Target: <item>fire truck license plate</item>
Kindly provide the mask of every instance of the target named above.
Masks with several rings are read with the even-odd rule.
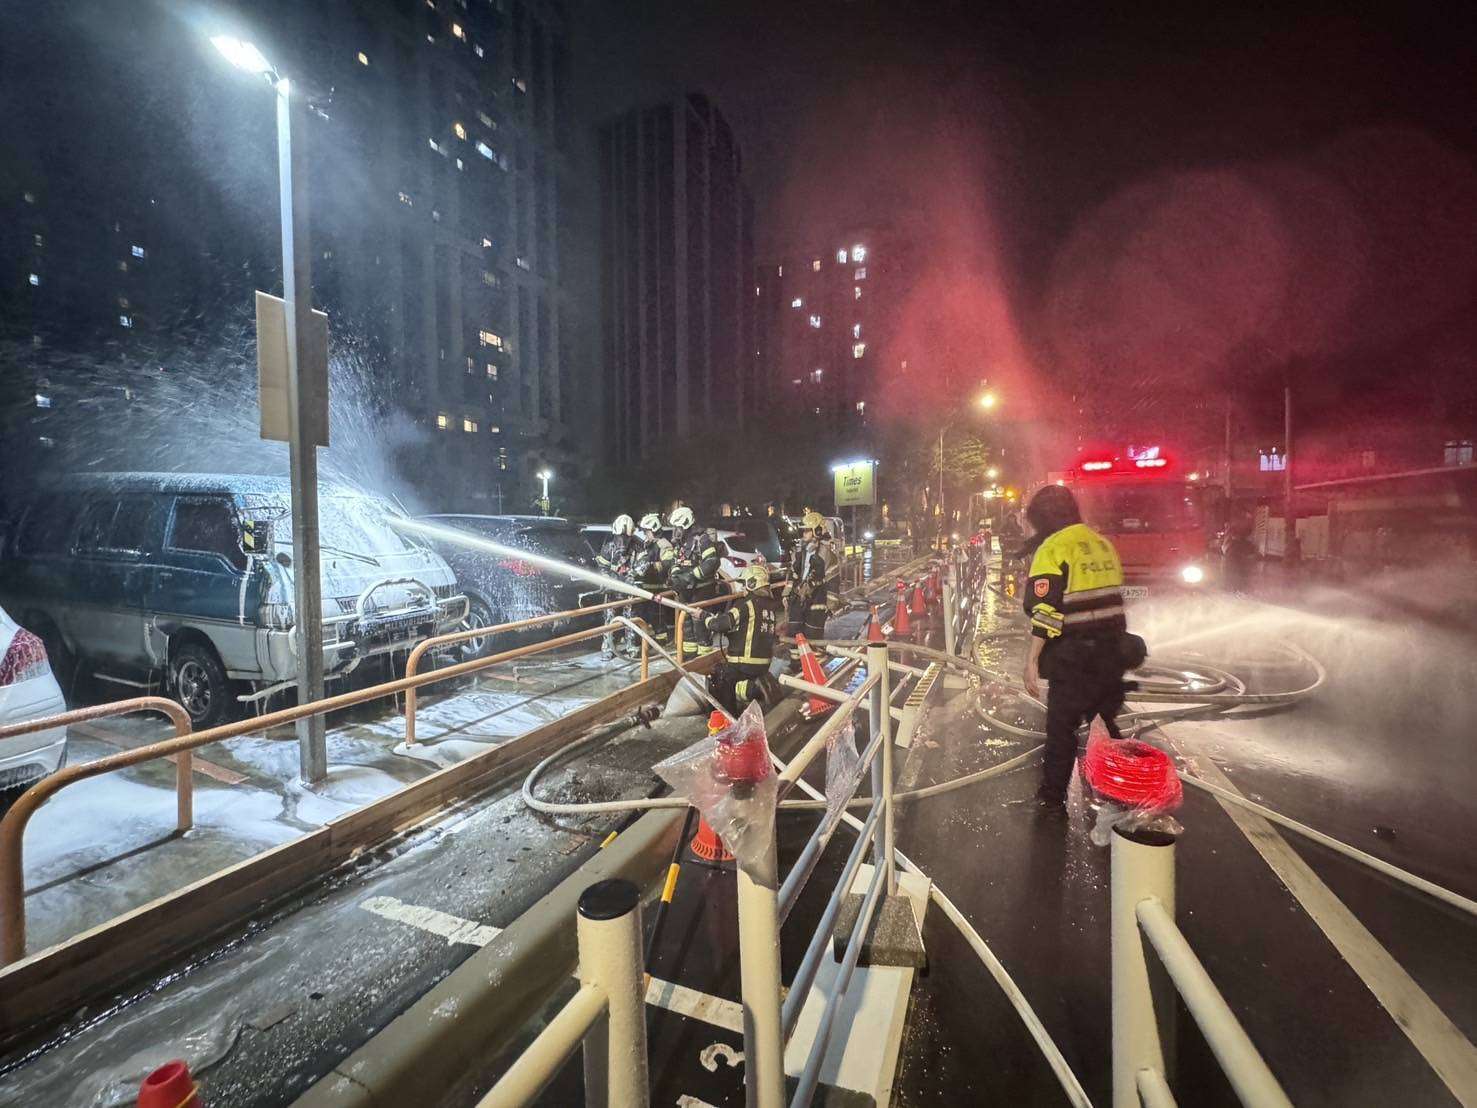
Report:
[[[1149,594],[1149,590],[1147,586],[1124,586],[1121,590],[1122,594],[1125,599],[1141,599],[1146,598]]]

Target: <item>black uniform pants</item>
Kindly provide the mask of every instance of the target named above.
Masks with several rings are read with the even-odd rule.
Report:
[[[1097,639],[1062,637],[1046,646],[1040,665],[1041,676],[1048,681],[1045,745],[1040,793],[1054,801],[1065,797],[1077,752],[1077,730],[1084,723],[1101,716],[1110,735],[1115,739],[1122,737],[1114,718],[1124,703],[1122,652],[1117,638]]]
[[[684,574],[680,579],[674,574],[673,584],[677,593],[677,599],[682,603],[691,605],[717,595],[716,582],[698,582]],[[699,647],[708,647],[711,643],[711,636],[704,624],[704,617],[695,617],[689,614],[684,624],[683,635],[683,649],[685,654],[697,653]]]
[[[737,664],[724,661],[715,671],[709,680],[709,691],[734,717],[738,716],[750,700],[759,700],[767,709],[770,692],[769,665],[754,663]]]
[[[787,616],[791,635],[802,632],[809,639],[823,639],[828,615],[827,603],[828,585],[821,583],[812,587],[806,596],[806,590],[796,588],[789,596]]]

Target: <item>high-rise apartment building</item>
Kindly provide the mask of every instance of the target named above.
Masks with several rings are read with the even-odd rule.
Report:
[[[752,203],[743,183],[740,151],[728,122],[704,94],[690,93],[671,101],[632,110],[606,122],[600,130],[605,388],[603,398],[607,455],[614,464],[629,464],[651,455],[660,444],[682,441],[719,425],[729,432],[748,418],[762,398],[755,375],[752,297],[749,278],[752,267]]]
[[[98,1],[29,16],[6,84],[27,89],[35,110],[0,122],[19,152],[0,201],[6,249],[0,268],[0,318],[9,351],[48,408],[6,421],[10,430],[43,451],[56,441],[44,424],[77,427],[65,407],[99,400],[68,389],[67,355],[74,351],[98,365],[154,362],[167,374],[193,321],[207,328],[244,314],[248,330],[252,288],[280,289],[273,95],[263,82],[230,69],[209,45],[210,33],[252,40],[315,109],[296,139],[307,146],[314,302],[329,313],[333,354],[363,363],[356,380],[369,395],[344,399],[379,409],[401,431],[380,445],[406,484],[439,509],[524,510],[539,490],[536,472],[549,467],[573,484],[589,467],[579,380],[582,298],[571,295],[564,275],[569,252],[595,246],[564,241],[565,208],[581,196],[568,94],[570,74],[564,7],[558,0],[422,0],[392,5],[264,0],[214,14],[219,27],[149,7],[121,19],[117,6]]]

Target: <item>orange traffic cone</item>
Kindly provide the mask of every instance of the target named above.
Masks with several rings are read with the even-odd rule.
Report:
[[[734,861],[734,855],[728,851],[721,839],[700,814],[697,832],[689,843],[689,848],[696,857],[707,863],[720,863]],[[708,722],[709,736],[715,735],[729,726],[729,721],[723,713],[715,710],[711,712]]]
[[[919,618],[926,616],[928,608],[928,604],[923,585],[921,581],[915,585],[912,599],[911,616]]]
[[[899,581],[897,588],[897,594],[893,625],[893,640],[908,639],[911,635],[911,622],[904,594],[905,584]]]
[[[799,655],[803,677],[807,682],[817,685],[826,685],[826,679],[822,666],[804,635],[795,635],[796,647]],[[832,702],[813,693],[809,698],[806,713],[809,718],[814,718],[831,710],[835,706]]]
[[[148,1075],[141,1084],[137,1102],[138,1108],[201,1108],[201,1102],[197,1093],[198,1088],[186,1063],[180,1059],[165,1064]]]
[[[882,643],[886,641],[882,626],[879,619],[876,606],[873,605],[870,610],[870,617],[866,632],[866,638],[869,643]]]

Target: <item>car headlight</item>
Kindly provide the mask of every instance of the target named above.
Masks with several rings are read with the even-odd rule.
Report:
[[[1188,584],[1193,585],[1199,584],[1204,580],[1205,574],[1203,569],[1197,565],[1191,564],[1182,568],[1180,575],[1183,581]]]

